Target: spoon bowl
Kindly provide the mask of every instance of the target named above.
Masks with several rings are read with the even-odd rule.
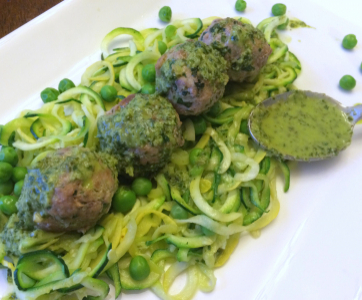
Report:
[[[288,91],[290,92],[283,93],[273,97],[271,97],[260,103],[254,108],[249,117],[248,124],[249,129],[251,136],[256,143],[266,150],[270,152],[273,156],[277,156],[281,158],[286,160],[303,161],[316,161],[332,157],[333,157],[337,154],[332,153],[328,155],[315,157],[309,157],[308,159],[295,157],[291,154],[282,154],[273,148],[274,149],[270,149],[259,140],[253,131],[252,127],[252,123],[255,115],[258,110],[262,107],[267,109],[275,104],[285,102],[291,99],[291,96],[297,93],[300,93],[309,98],[323,100],[334,105],[339,110],[345,114],[348,119],[352,130],[354,126],[358,121],[362,119],[362,105],[358,105],[350,107],[345,107],[339,102],[325,94],[308,91]],[[344,148],[338,151],[344,150]]]

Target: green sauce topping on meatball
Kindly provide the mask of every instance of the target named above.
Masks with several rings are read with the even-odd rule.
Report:
[[[97,153],[85,148],[71,147],[59,150],[50,154],[36,164],[33,168],[29,169],[24,181],[23,189],[17,204],[19,221],[22,227],[28,229],[39,228],[49,231],[67,231],[76,230],[83,231],[95,225],[96,221],[109,210],[113,194],[117,188],[117,172],[115,168],[116,160],[107,154]]]
[[[253,80],[258,74],[260,70],[266,63],[271,50],[262,32],[256,28],[249,24],[246,24],[231,18],[227,18],[225,19],[215,19],[212,23],[203,33],[200,37],[200,40],[218,50],[228,63],[228,74],[231,81],[236,81],[241,82],[247,79]]]
[[[181,125],[178,115],[170,103],[164,98],[158,95],[136,94],[134,98],[125,106],[122,105],[111,114],[107,114],[101,117],[98,122],[98,134],[101,150],[114,155],[118,158],[119,163],[118,167],[120,172],[124,175],[134,176],[157,172],[161,168],[167,163],[173,150],[183,144]]]
[[[191,70],[193,77],[200,76],[205,80],[213,82],[218,81],[227,83],[228,78],[225,72],[227,67],[227,63],[215,50],[203,43],[198,41],[191,41],[175,46],[174,51],[180,51],[180,57],[166,61],[161,68],[162,77],[157,78],[156,82],[158,91],[162,91],[168,88],[177,77],[185,76],[185,68]]]
[[[159,59],[156,65],[156,91],[161,94],[165,95],[173,104],[178,113],[184,115],[198,115],[212,106],[215,102],[221,98],[228,80],[227,71],[227,63],[218,51],[200,41],[190,40],[172,48]]]

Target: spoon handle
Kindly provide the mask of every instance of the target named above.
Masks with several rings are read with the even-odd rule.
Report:
[[[349,115],[353,120],[352,119],[352,124],[355,125],[358,121],[362,119],[362,104],[359,104],[359,105],[348,107],[345,108],[345,113]]]

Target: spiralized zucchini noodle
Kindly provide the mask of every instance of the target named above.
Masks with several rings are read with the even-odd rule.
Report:
[[[187,300],[192,298],[198,290],[210,293],[216,286],[215,269],[224,265],[235,249],[242,234],[259,235],[260,230],[275,219],[279,211],[276,183],[276,173],[280,167],[289,185],[289,171],[286,164],[270,157],[253,143],[247,129],[247,119],[254,106],[269,97],[296,88],[292,85],[302,69],[298,59],[278,37],[276,27],[287,22],[287,16],[266,18],[256,26],[264,33],[273,51],[267,63],[254,83],[229,84],[215,114],[205,113],[202,117],[207,120],[208,128],[202,136],[196,136],[193,122],[189,119],[183,120],[184,137],[190,146],[179,149],[172,154],[171,162],[154,178],[157,184],[146,197],[138,197],[133,209],[127,214],[110,212],[93,228],[83,235],[76,233],[52,233],[36,230],[19,242],[19,252],[33,258],[34,266],[17,257],[5,257],[5,246],[0,243],[0,263],[11,271],[14,282],[21,281],[27,288],[21,290],[14,284],[16,299],[43,299],[104,299],[108,293],[108,285],[103,279],[106,274],[114,282],[117,297],[122,290],[137,290],[149,288],[161,299]],[[150,28],[139,31],[129,28],[117,28],[106,35],[101,44],[102,60],[94,63],[85,70],[79,86],[68,90],[58,96],[58,100],[44,105],[39,109],[23,111],[20,116],[2,127],[0,141],[1,145],[12,145],[18,152],[20,158],[19,165],[29,167],[56,149],[74,145],[92,148],[97,146],[97,119],[125,97],[140,90],[144,83],[141,72],[144,65],[156,62],[160,56],[159,41],[164,42],[169,48],[188,39],[198,38],[215,17],[205,19],[188,19],[172,22],[177,29],[175,37],[168,39],[164,29]],[[137,255],[144,256],[150,267],[150,275],[144,280],[136,281],[130,276],[129,267],[131,258]],[[118,97],[114,103],[103,103],[99,93],[103,85],[111,85],[117,89]],[[170,213],[173,203],[177,203],[189,212],[190,218],[181,220],[172,219]],[[110,51],[110,46],[115,37],[130,34],[129,46]],[[176,294],[171,293],[171,287],[180,274],[186,274],[187,280],[182,290]],[[36,264],[38,251],[50,250],[46,259],[48,268]],[[197,163],[191,164],[189,157],[194,148],[200,149]],[[33,268],[37,276],[30,278],[23,272],[23,268]],[[252,23],[244,18],[235,18],[247,23]]]

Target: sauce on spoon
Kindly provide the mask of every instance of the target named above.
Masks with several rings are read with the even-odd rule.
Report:
[[[251,114],[249,120],[249,127],[253,137],[259,144],[268,150],[274,155],[280,156],[284,158],[304,161],[321,159],[337,155],[342,150],[350,145],[353,132],[353,126],[352,119],[337,102],[325,95],[310,92],[300,91],[288,92],[286,96],[280,95],[274,98],[270,98],[256,107]]]

